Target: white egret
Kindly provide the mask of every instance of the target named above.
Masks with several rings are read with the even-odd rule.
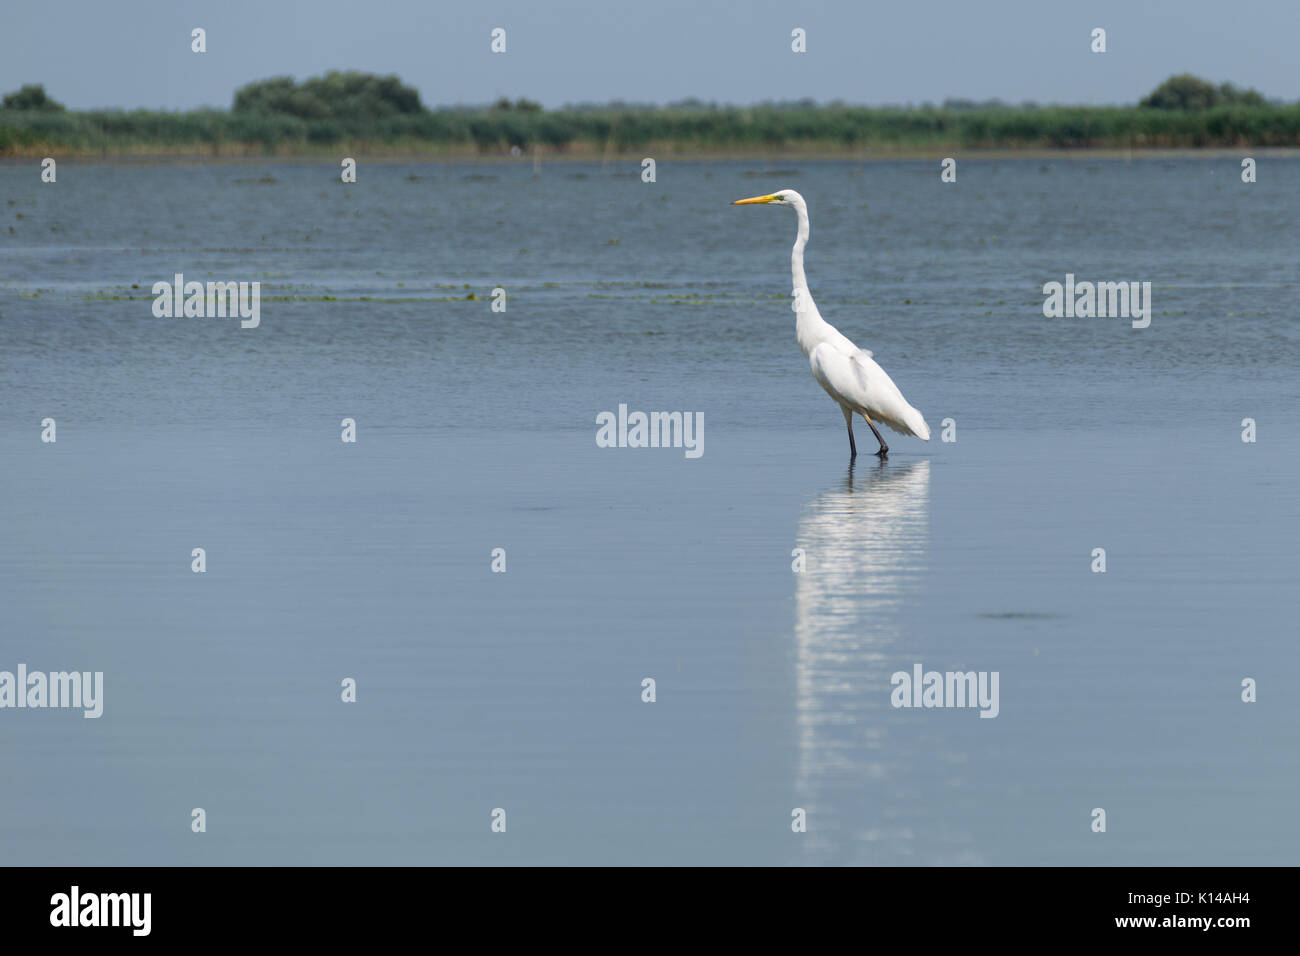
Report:
[[[853,431],[853,413],[861,414],[879,441],[878,457],[886,457],[888,447],[876,426],[877,421],[904,435],[914,435],[928,441],[930,430],[921,413],[908,403],[895,383],[873,359],[870,351],[861,349],[822,318],[808,289],[804,269],[804,249],[809,237],[809,220],[805,199],[795,190],[785,189],[775,193],[734,201],[732,205],[771,204],[793,206],[798,217],[798,235],[792,251],[792,269],[794,306],[797,314],[796,335],[799,346],[809,360],[813,377],[840,406],[847,424],[852,458],[857,454]]]

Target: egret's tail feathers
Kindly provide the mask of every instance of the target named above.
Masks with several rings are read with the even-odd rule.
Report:
[[[914,434],[923,440],[929,441],[930,437],[930,429],[923,416],[917,409],[911,408],[908,423]]]
[[[913,435],[927,441],[930,439],[930,429],[923,416],[919,411],[909,405],[899,417],[870,415],[873,420],[883,423],[892,430],[903,435]]]

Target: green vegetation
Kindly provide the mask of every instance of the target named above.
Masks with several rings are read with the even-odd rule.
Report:
[[[1139,107],[1168,110],[1202,111],[1219,106],[1233,106],[1260,107],[1266,105],[1264,97],[1254,89],[1242,91],[1229,82],[1217,87],[1191,74],[1180,74],[1165,81],[1139,103]]]
[[[575,155],[656,150],[656,154],[760,151],[823,154],[989,149],[1300,146],[1300,105],[1266,101],[1257,91],[1212,84],[1189,75],[1171,77],[1135,107],[1040,106],[951,100],[939,106],[873,108],[804,102],[735,107],[688,101],[663,107],[616,104],[545,110],[536,102],[503,99],[488,107],[427,109],[418,92],[391,76],[333,72],[299,83],[286,76],[253,83],[236,92],[232,110],[152,111],[66,111],[35,85],[5,96],[0,112],[0,155],[87,155],[369,153],[495,154],[536,148]]]
[[[402,84],[397,76],[381,77],[354,71],[345,73],[332,70],[323,77],[309,79],[298,85],[291,77],[280,77],[248,84],[236,91],[233,104],[234,114],[291,116],[304,120],[332,120],[345,124],[355,118],[365,117],[371,120],[402,115],[410,116],[425,113],[418,91]]]
[[[16,92],[4,95],[0,103],[0,108],[8,110],[39,110],[57,112],[65,111],[65,107],[48,97],[42,85],[29,85],[24,86]]]

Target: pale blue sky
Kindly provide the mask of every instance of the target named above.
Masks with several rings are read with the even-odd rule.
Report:
[[[487,102],[500,95],[527,96],[553,108],[569,102],[622,100],[661,103],[692,97],[734,104],[807,97],[870,104],[939,101],[951,96],[1093,104],[1134,102],[1169,74],[1186,71],[1259,89],[1271,98],[1300,99],[1300,0],[1257,0],[1239,5],[1209,0],[992,0],[919,0],[819,2],[696,0],[365,0],[62,0],[54,5],[11,0],[0,14],[0,91],[40,81],[55,98],[74,108],[228,106],[238,85],[283,73],[302,78],[335,68],[398,74],[431,105]],[[189,52],[189,30],[198,25],[208,30],[208,53]],[[1090,53],[1089,32],[1098,25],[1108,31],[1108,53]],[[508,53],[489,52],[490,30],[498,25],[508,31]],[[797,26],[808,31],[808,53],[790,52],[790,31]]]

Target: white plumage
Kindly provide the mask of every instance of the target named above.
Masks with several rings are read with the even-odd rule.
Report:
[[[888,448],[875,423],[881,423],[899,433],[929,440],[930,430],[921,413],[907,402],[900,390],[867,350],[861,349],[822,318],[807,286],[802,255],[810,233],[806,202],[797,191],[786,189],[773,194],[740,200],[732,204],[777,204],[793,206],[798,216],[798,235],[792,251],[793,294],[796,312],[796,336],[800,347],[809,360],[813,377],[841,407],[848,429],[852,456],[857,456],[851,417],[857,413],[865,419],[880,442],[879,456],[886,456]]]

